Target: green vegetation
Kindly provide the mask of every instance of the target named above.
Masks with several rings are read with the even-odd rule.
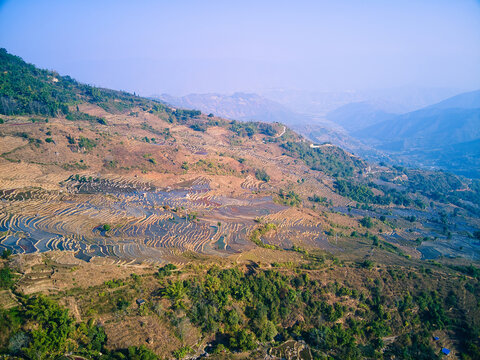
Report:
[[[49,298],[40,295],[38,296],[21,298],[22,303],[20,307],[10,310],[0,310],[0,327],[7,332],[2,335],[7,335],[8,346],[0,348],[0,354],[9,354],[17,357],[31,359],[47,359],[60,358],[67,352],[93,359],[111,360],[109,359],[138,359],[153,360],[159,358],[145,347],[131,347],[127,349],[110,352],[105,347],[107,338],[103,328],[92,321],[75,323],[68,311]],[[6,323],[10,326],[5,327]]]
[[[229,129],[236,134],[241,137],[251,137],[256,134],[262,134],[268,136],[272,136],[276,134],[276,131],[274,126],[270,124],[265,123],[253,122],[245,122],[231,121]]]
[[[172,273],[172,271],[177,269],[175,265],[172,264],[168,264],[164,266],[160,268],[159,268],[157,276],[160,278],[167,277],[165,276],[170,276]]]
[[[450,310],[451,304],[458,304],[457,294],[452,292],[444,297],[434,290],[404,291],[396,300],[385,293],[393,280],[408,284],[408,289],[414,289],[419,280],[401,270],[393,269],[373,281],[367,282],[360,288],[354,288],[334,282],[322,286],[307,273],[300,271],[292,275],[286,275],[279,271],[265,270],[244,274],[234,268],[221,270],[213,266],[205,276],[195,276],[188,279],[168,282],[162,289],[163,296],[171,301],[171,311],[184,310],[191,322],[200,328],[206,336],[216,336],[213,345],[219,351],[247,351],[257,348],[258,344],[271,341],[277,336],[281,339],[304,339],[318,357],[322,353],[333,359],[361,359],[368,358],[389,359],[393,357],[405,359],[439,359],[437,352],[431,345],[431,332],[448,328],[463,334],[462,326],[474,332],[462,340],[464,356],[478,356],[478,339],[474,336],[480,329]],[[369,259],[360,264],[367,271],[374,274],[377,270]],[[383,338],[393,335],[393,342],[385,345]],[[301,316],[302,321],[295,321],[297,316]]]
[[[185,346],[175,351],[174,352],[173,354],[176,359],[182,359],[186,357],[186,356],[192,352],[192,350],[189,346]]]
[[[109,280],[105,282],[105,285],[109,288],[115,288],[120,287],[125,285],[125,281],[124,283],[123,281],[118,279],[113,279],[115,280]]]
[[[471,180],[463,179],[463,182],[458,176],[442,171],[432,172],[428,172],[417,170],[410,170],[406,172],[408,180],[405,184],[409,192],[419,192],[429,198],[443,203],[452,204],[465,209],[476,216],[480,215],[480,180]]]
[[[84,121],[97,122],[102,124],[106,124],[106,122],[104,118],[94,116],[78,111],[74,112],[72,112],[67,115],[66,114],[66,119],[72,121]]]
[[[330,199],[330,201],[325,197],[319,196],[315,194],[315,195],[308,197],[308,200],[315,203],[323,204],[326,206],[332,203]]]
[[[261,237],[269,232],[277,229],[276,225],[272,223],[268,223],[263,225],[262,225],[253,231],[251,235],[250,236],[250,240],[256,244],[257,246],[270,249],[276,249],[277,247],[273,245],[266,244],[262,242]]]
[[[97,145],[95,141],[85,137],[81,136],[80,137],[78,140],[78,146],[81,148],[85,148],[87,151],[93,149]]]
[[[270,177],[264,169],[257,169],[255,172],[255,176],[258,180],[262,181],[267,182],[270,180]]]
[[[367,228],[369,228],[373,227],[373,222],[371,218],[372,217],[367,216],[365,217],[364,217],[359,221],[361,225]]]
[[[408,177],[407,186],[412,191],[418,191],[430,197],[450,191],[458,190],[462,187],[462,183],[457,176],[446,172],[440,171],[428,173],[429,172],[414,170],[405,170],[405,172]]]
[[[201,111],[197,110],[177,109],[173,112],[173,113],[179,122],[185,121],[191,118],[196,118],[200,116],[201,115]]]
[[[75,91],[76,82],[68,76],[64,77],[60,76],[56,73],[44,70],[41,70],[30,64],[26,64],[21,58],[8,54],[5,49],[0,49],[0,68],[2,71],[0,74],[0,113],[8,115],[21,114],[34,114],[55,116],[58,112],[68,114],[68,104],[72,103],[77,99]]]
[[[331,176],[346,178],[351,177],[355,174],[361,172],[364,167],[364,163],[357,158],[351,156],[341,149],[337,147],[333,146],[318,148],[311,148],[307,142],[295,142],[289,141],[281,145],[284,149],[286,154],[294,158],[303,160],[311,169],[321,171]]]
[[[197,171],[204,171],[213,174],[237,174],[236,170],[231,167],[227,164],[218,161],[214,159],[199,159],[196,163],[188,165],[188,166]]]
[[[369,204],[388,205],[392,203],[396,205],[410,206],[414,205],[420,208],[424,208],[425,206],[421,200],[417,199],[412,199],[411,197],[406,191],[400,192],[393,188],[389,188],[385,186],[380,186],[372,182],[367,185],[361,184],[354,181],[338,179],[334,183],[334,187],[337,193],[360,203]],[[371,188],[376,188],[383,192],[383,195],[374,195],[374,194]]]
[[[287,192],[282,189],[281,188],[278,194],[278,195],[274,200],[279,203],[288,206],[299,206],[301,203],[301,199],[299,195],[297,194],[292,190],[288,192]]]
[[[412,200],[412,196],[406,195],[418,193],[432,200],[447,204],[453,204],[468,211],[477,216],[480,215],[480,180],[471,180],[454,175],[444,171],[430,171],[406,169],[398,166],[394,166],[392,171],[380,174],[380,180],[388,182],[399,183],[403,189],[401,193],[393,189],[391,189],[371,183],[368,185],[384,191],[385,196],[372,199],[368,199],[370,203],[385,204],[392,203],[408,206],[413,205],[423,209],[427,207],[418,197]],[[352,198],[355,197],[347,191],[348,196]],[[404,178],[399,178],[400,174]]]
[[[480,326],[477,321],[477,310],[469,306],[469,301],[479,295],[480,270],[472,266],[452,268],[473,278],[460,280],[454,273],[450,279],[425,271],[394,266],[377,266],[370,258],[358,263],[343,263],[294,247],[293,250],[304,254],[305,265],[275,264],[273,270],[263,269],[254,263],[245,274],[237,267],[221,269],[217,266],[199,267],[192,272],[177,269],[174,265],[168,264],[160,268],[155,276],[158,288],[152,292],[153,298],[140,308],[132,308],[132,300],[144,291],[140,287],[145,278],[134,275],[124,280],[113,280],[104,282],[109,291],[90,290],[99,293],[93,300],[85,299],[82,304],[103,314],[114,312],[120,317],[136,316],[141,312],[157,316],[179,330],[185,321],[195,326],[212,345],[209,352],[220,353],[227,358],[230,352],[249,352],[268,347],[277,347],[289,340],[302,340],[307,343],[315,359],[328,357],[333,360],[354,359],[441,359],[431,340],[434,332],[445,330],[458,341],[456,347],[463,355],[463,359],[477,359],[480,353]],[[91,359],[158,359],[157,355],[144,346],[110,351],[106,348],[107,336],[103,328],[92,318],[84,322],[75,323],[67,311],[50,298],[43,296],[24,297],[16,295],[21,304],[13,309],[0,311],[0,352],[23,358],[47,359],[69,353]],[[184,343],[172,352],[172,356],[180,360],[197,350]],[[339,270],[339,274],[355,272],[355,280],[338,281],[335,271],[326,282],[324,272]],[[275,228],[272,224],[264,224],[257,233],[263,234]],[[162,304],[161,313],[154,315],[155,303]],[[460,281],[462,286],[452,286]]]
[[[8,266],[4,266],[0,271],[0,289],[6,289],[11,288],[14,283],[14,277],[12,273],[12,272]]]
[[[208,129],[207,124],[203,123],[197,123],[190,125],[190,128],[195,131],[204,132]]]
[[[334,186],[336,191],[342,196],[344,196],[358,202],[369,203],[373,202],[376,199],[372,190],[367,186],[360,184],[355,184],[354,182],[340,179],[335,181]]]
[[[78,111],[70,113],[69,106],[74,106],[83,101],[98,105],[108,112],[113,113],[123,112],[135,106],[139,106],[145,111],[150,111],[157,114],[166,114],[168,108],[158,102],[141,98],[125,92],[98,88],[82,84],[67,76],[60,76],[57,72],[39,69],[33,65],[25,63],[21,58],[10,54],[3,47],[0,51],[0,100],[0,114],[11,115],[30,114],[54,116],[61,114],[67,115],[69,120],[80,120],[95,121],[101,124],[106,125],[105,119],[91,116]]]

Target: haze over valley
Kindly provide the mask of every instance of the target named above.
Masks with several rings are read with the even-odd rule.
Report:
[[[179,359],[361,360],[368,359],[480,359],[480,38],[480,5],[473,1],[355,1],[239,2],[195,1],[38,2],[23,0],[0,2],[0,359],[136,360]]]

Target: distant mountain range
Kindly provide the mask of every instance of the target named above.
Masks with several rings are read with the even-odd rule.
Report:
[[[480,90],[458,95],[419,110],[400,115],[386,114],[382,112],[372,112],[357,123],[359,115],[353,112],[347,116],[341,118],[340,124],[346,124],[345,128],[349,130],[351,135],[376,148],[412,164],[444,168],[462,174],[476,177],[480,176],[480,161],[478,155],[480,155]]]
[[[480,177],[480,90],[461,94],[411,112],[403,111],[415,103],[428,104],[447,90],[422,95],[417,101],[401,93],[399,104],[393,100],[379,100],[357,101],[361,96],[355,93],[332,94],[323,98],[319,95],[309,100],[313,102],[308,109],[312,110],[316,106],[323,109],[331,109],[332,104],[344,104],[322,115],[303,114],[281,103],[256,94],[238,92],[230,95],[220,94],[193,94],[179,97],[163,94],[153,98],[177,107],[196,109],[233,120],[252,121],[281,122],[308,137],[315,142],[330,142],[368,159],[377,161],[388,160],[408,165],[430,168],[441,168],[471,177]],[[277,94],[282,102],[287,101]],[[350,99],[354,101],[345,104]],[[321,102],[314,103],[315,99]]]
[[[277,122],[281,122],[288,125],[293,125],[307,122],[311,119],[308,116],[299,114],[276,102],[255,94],[238,92],[230,95],[220,94],[192,94],[180,97],[177,97],[166,94],[151,96],[153,98],[177,107],[193,109],[197,109],[207,114],[212,113],[218,116],[233,120],[250,121]]]
[[[425,88],[406,86],[396,88],[378,89],[355,91],[320,91],[286,90],[282,89],[276,90],[261,91],[259,95],[277,102],[296,112],[304,114],[308,114],[325,117],[328,113],[345,105],[353,103],[362,103],[367,102],[380,109],[388,113],[400,114],[412,111],[437,103],[442,100],[457,94],[461,91],[450,88]]]
[[[386,106],[377,102],[371,102],[365,101],[363,102],[357,102],[344,105],[330,112],[326,116],[326,118],[334,123],[339,125],[349,132],[354,132],[375,124],[392,119],[397,115],[384,109],[388,106]]]
[[[382,159],[381,154],[372,148],[355,139],[339,126],[324,118],[300,113],[293,111],[286,106],[256,94],[238,92],[230,95],[220,94],[193,94],[177,97],[166,94],[152,96],[152,98],[173,106],[192,109],[197,109],[207,114],[212,113],[218,116],[233,120],[248,121],[279,122],[283,123],[315,142],[321,143],[328,142],[344,148],[350,152],[376,160]]]

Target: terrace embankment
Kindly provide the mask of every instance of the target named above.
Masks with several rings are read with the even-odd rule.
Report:
[[[95,258],[109,257],[120,263],[163,263],[168,256],[187,251],[222,256],[251,249],[254,245],[248,239],[259,218],[279,225],[279,231],[272,237],[279,246],[289,248],[295,238],[329,247],[320,225],[318,215],[312,212],[307,220],[292,210],[274,203],[271,196],[251,194],[242,198],[219,195],[212,191],[208,180],[201,177],[161,189],[149,183],[119,177],[71,177],[61,184],[60,189],[49,191],[37,188],[0,192],[0,247],[11,249],[17,253],[31,253],[58,250],[73,251],[76,258],[89,261]]]

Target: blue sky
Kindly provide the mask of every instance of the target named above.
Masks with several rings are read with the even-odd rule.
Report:
[[[0,0],[0,46],[34,64],[70,75],[83,82],[136,92],[145,95],[166,92],[170,93],[256,91],[275,88],[328,91],[356,90],[405,86],[434,87],[452,87],[464,90],[480,88],[480,2],[462,0],[402,1],[384,0],[342,1],[280,1],[195,1],[191,0],[151,1],[56,1]]]

